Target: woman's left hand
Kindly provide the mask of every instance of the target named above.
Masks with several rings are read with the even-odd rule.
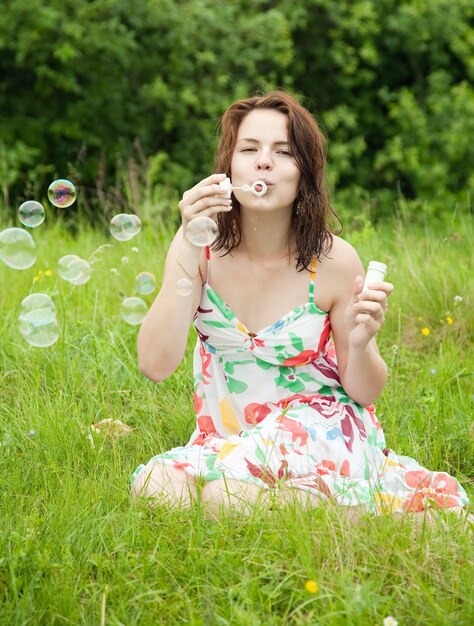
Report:
[[[361,276],[357,276],[354,283],[351,299],[346,309],[344,318],[350,346],[357,348],[365,347],[377,333],[384,322],[388,304],[387,300],[393,290],[393,284],[386,282],[371,283],[371,288],[363,289],[364,280]]]

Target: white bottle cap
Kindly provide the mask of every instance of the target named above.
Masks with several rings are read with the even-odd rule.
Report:
[[[381,272],[385,275],[387,271],[387,265],[381,262],[375,261],[370,261],[368,266],[368,270],[375,270]]]
[[[368,267],[363,287],[363,290],[367,289],[369,284],[379,282],[383,282],[387,271],[387,265],[383,263],[375,261],[370,261]]]

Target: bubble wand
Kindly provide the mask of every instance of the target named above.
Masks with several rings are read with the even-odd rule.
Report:
[[[227,178],[219,182],[219,187],[227,193],[227,197],[230,198],[231,196],[231,191],[236,189],[241,190],[245,192],[249,192],[258,197],[263,196],[267,191],[267,186],[265,182],[260,180],[255,181],[250,185],[245,184],[241,186],[232,186],[230,178]]]

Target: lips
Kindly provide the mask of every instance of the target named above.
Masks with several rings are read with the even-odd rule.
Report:
[[[251,183],[252,185],[256,183],[257,182],[264,182],[267,186],[272,186],[275,184],[265,178],[259,178],[257,179],[256,179]]]

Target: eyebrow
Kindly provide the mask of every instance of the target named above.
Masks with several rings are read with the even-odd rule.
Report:
[[[251,138],[242,138],[238,141],[241,141],[253,143],[257,144],[260,143],[257,139]],[[272,144],[272,145],[277,146],[285,145],[289,145],[289,142],[287,141],[277,141]]]

